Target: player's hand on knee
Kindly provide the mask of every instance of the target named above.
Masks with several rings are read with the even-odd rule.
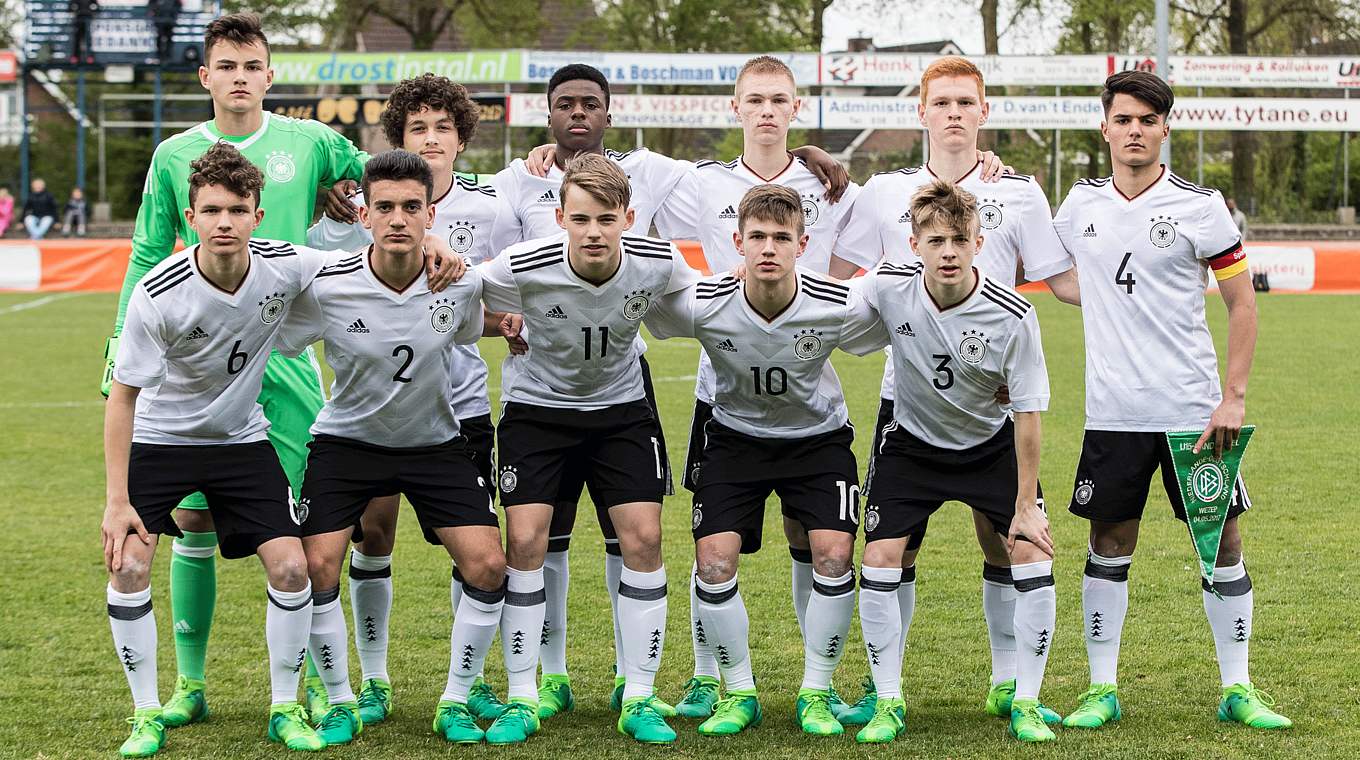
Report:
[[[119,503],[110,501],[106,508],[101,528],[107,570],[114,572],[122,569],[123,561],[123,548],[129,534],[135,532],[144,544],[150,545],[150,537],[142,521],[130,503],[125,502]]]
[[[353,180],[345,179],[334,184],[327,194],[324,206],[324,212],[327,217],[344,224],[352,224],[358,221],[358,210],[351,200],[359,189],[359,184]]]
[[[531,175],[539,177],[546,177],[549,171],[555,162],[556,144],[545,144],[537,147],[530,151],[525,160],[527,170]]]
[[[1054,556],[1054,548],[1047,517],[1034,501],[1029,499],[1022,499],[1017,505],[1007,538],[1007,550],[1013,554],[1018,540],[1023,537],[1051,558]]]
[[[1015,174],[1014,168],[1006,165],[996,154],[990,151],[977,151],[977,158],[981,165],[980,178],[985,182],[998,182],[1002,174]]]
[[[1213,439],[1215,456],[1221,458],[1224,451],[1235,446],[1243,425],[1245,413],[1244,401],[1225,398],[1213,412],[1205,429],[1193,448],[1193,453],[1198,454],[1209,439]]]

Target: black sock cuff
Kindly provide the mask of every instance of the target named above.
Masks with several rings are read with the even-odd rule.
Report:
[[[279,608],[286,611],[298,611],[313,603],[311,596],[296,605],[285,605],[278,601],[273,595],[267,591],[267,596],[270,603]]]
[[[359,581],[386,578],[390,578],[392,573],[390,563],[386,566],[378,570],[368,570],[355,567],[353,563],[353,558],[351,554],[351,560],[349,568],[349,576],[351,580]]]
[[[109,617],[117,620],[130,621],[139,619],[152,612],[152,601],[149,600],[143,604],[135,606],[129,606],[109,604],[107,606]]]
[[[904,568],[901,580],[901,584],[908,584],[916,582],[916,568],[914,564],[912,566]]]
[[[1015,580],[1014,584],[1017,592],[1022,593],[1028,592],[1055,585],[1054,575],[1051,574],[1032,578],[1020,579]]]
[[[506,598],[506,584],[503,582],[497,589],[488,591],[473,586],[465,581],[460,581],[464,595],[484,604],[492,605],[502,603]]]
[[[506,606],[523,607],[529,607],[546,603],[546,593],[544,588],[540,588],[535,591],[525,592],[513,592],[506,590],[504,596],[504,602]]]
[[[855,586],[855,579],[852,573],[850,579],[843,583],[836,585],[829,585],[823,584],[814,578],[813,585],[813,591],[818,594],[831,597],[843,595],[849,593],[853,593]]]
[[[606,554],[611,556],[622,557],[620,545],[617,539],[612,540],[606,539],[604,546]]]
[[[1095,563],[1088,558],[1084,570],[1084,575],[1090,578],[1122,583],[1127,583],[1130,565],[1126,564],[1118,566],[1109,566]]]
[[[901,582],[882,581],[872,580],[866,577],[861,572],[860,579],[860,588],[863,590],[868,590],[889,593],[894,593],[900,586]]]
[[[1228,581],[1211,584],[1201,578],[1201,586],[1204,591],[1209,592],[1217,591],[1223,597],[1235,597],[1244,595],[1252,590],[1250,575],[1248,574],[1234,581]]]
[[[696,598],[705,603],[715,605],[725,603],[734,597],[738,592],[738,584],[734,582],[731,588],[720,592],[708,592],[696,583],[695,588]]]
[[[666,598],[667,594],[667,586],[664,584],[654,588],[643,588],[632,586],[620,580],[618,588],[618,592],[621,597],[626,597],[642,601],[654,601]]]
[[[982,575],[984,580],[995,584],[1006,585],[1014,585],[1014,580],[1009,566],[998,566],[985,562],[983,564]]]
[[[572,535],[568,534],[564,536],[549,537],[547,548],[547,552],[554,553],[567,552],[569,549]]]
[[[340,591],[338,584],[335,588],[318,591],[313,590],[312,599],[313,605],[322,605],[329,604],[339,599]]]

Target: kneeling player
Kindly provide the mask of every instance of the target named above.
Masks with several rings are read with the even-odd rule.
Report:
[[[119,751],[126,757],[145,757],[158,752],[165,738],[157,690],[156,625],[151,610],[150,572],[159,534],[181,535],[170,514],[182,498],[197,491],[205,494],[225,558],[259,555],[268,577],[266,625],[272,700],[267,735],[292,749],[315,750],[324,746],[296,701],[298,675],[306,650],[313,606],[300,535],[301,511],[292,504],[288,480],[267,437],[269,424],[256,400],[275,335],[290,303],[317,273],[325,260],[322,253],[280,242],[249,239],[265,213],[257,207],[264,180],[259,170],[227,143],[219,143],[192,164],[186,221],[202,241],[154,266],[133,292],[121,337],[104,424],[108,503],[101,526],[110,581],[106,597],[116,651],[128,678],[136,708],[131,735]]]
[[[1047,408],[1049,389],[1036,314],[1023,297],[972,267],[981,240],[975,196],[956,186],[937,181],[919,190],[911,199],[912,248],[922,262],[905,266],[884,263],[866,278],[865,293],[890,333],[897,403],[872,460],[873,486],[864,513],[866,540],[861,579],[860,612],[865,643],[879,698],[875,716],[856,738],[866,742],[891,741],[904,727],[900,680],[905,633],[897,593],[904,567],[913,566],[916,550],[909,547],[909,538],[925,530],[929,518],[945,501],[958,500],[990,518],[996,531],[1006,537],[1018,596],[1014,616],[1019,653],[1016,691],[1011,710],[1010,733],[1025,742],[1054,740],[1040,713],[1038,697],[1054,629],[1055,605],[1051,540],[1038,485],[1041,431],[1039,414]],[[994,398],[1000,385],[1009,386],[1011,415]]]
[[[337,374],[334,389],[315,425],[300,509],[309,572],[314,587],[311,649],[331,705],[317,727],[326,744],[348,743],[364,726],[349,680],[345,618],[339,603],[339,571],[351,533],[362,534],[361,519],[371,498],[398,492],[408,495],[430,543],[442,544],[457,563],[463,580],[454,582],[454,593],[461,592],[451,636],[451,659],[446,686],[433,727],[450,742],[479,743],[484,735],[467,710],[468,695],[496,632],[504,597],[504,561],[497,520],[483,476],[467,453],[468,438],[460,432],[451,380],[456,344],[474,344],[486,327],[480,300],[480,279],[474,272],[443,293],[433,293],[421,281],[421,243],[433,220],[431,167],[415,153],[393,150],[371,159],[364,172],[362,222],[372,235],[373,245],[327,266],[297,302],[278,340],[284,354],[295,355],[324,338],[326,358]]]
[[[716,371],[714,417],[703,428],[702,464],[694,497],[692,523],[696,546],[696,630],[702,630],[715,653],[729,694],[698,729],[704,735],[734,734],[761,721],[748,647],[748,616],[737,586],[738,555],[760,549],[764,507],[771,492],[779,494],[786,517],[797,520],[810,536],[814,590],[804,619],[805,669],[795,711],[805,734],[834,735],[844,731],[830,708],[830,681],[841,656],[854,609],[853,550],[858,518],[858,483],[852,432],[839,380],[828,360],[836,348],[864,355],[888,342],[880,321],[862,297],[848,287],[794,264],[808,244],[800,195],[788,187],[761,184],[747,192],[740,203],[734,241],[747,267],[744,283],[728,275],[712,278],[657,303],[646,320],[656,337],[697,337]]]
[[[619,730],[641,742],[670,743],[676,735],[658,713],[653,688],[666,633],[666,572],[661,561],[661,504],[667,469],[659,422],[646,400],[636,337],[653,299],[685,288],[699,277],[667,241],[623,235],[633,222],[627,176],[609,158],[587,154],[572,161],[563,177],[558,221],[566,234],[520,243],[478,269],[483,277],[483,299],[492,311],[523,314],[529,352],[507,358],[503,373],[505,406],[497,432],[501,503],[505,507],[508,590],[500,642],[506,651],[510,704],[487,733],[487,740],[522,741],[538,729],[538,693],[534,681],[544,617],[543,563],[548,547],[548,529],[563,479],[573,467],[583,476],[597,509],[606,509],[617,533],[623,560],[616,617],[623,642],[624,688]]]

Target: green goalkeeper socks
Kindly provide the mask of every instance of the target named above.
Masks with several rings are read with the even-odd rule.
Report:
[[[216,595],[216,563],[217,534],[213,532],[195,533],[186,531],[182,537],[174,540],[170,571],[171,602],[178,671],[179,675],[200,681],[204,680],[207,645],[213,617]]]

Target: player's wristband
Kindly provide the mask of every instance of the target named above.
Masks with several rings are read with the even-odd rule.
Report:
[[[115,335],[110,337],[106,340],[106,344],[104,356],[104,365],[100,388],[101,394],[106,398],[109,396],[113,380],[114,361],[118,351],[119,337]]]

